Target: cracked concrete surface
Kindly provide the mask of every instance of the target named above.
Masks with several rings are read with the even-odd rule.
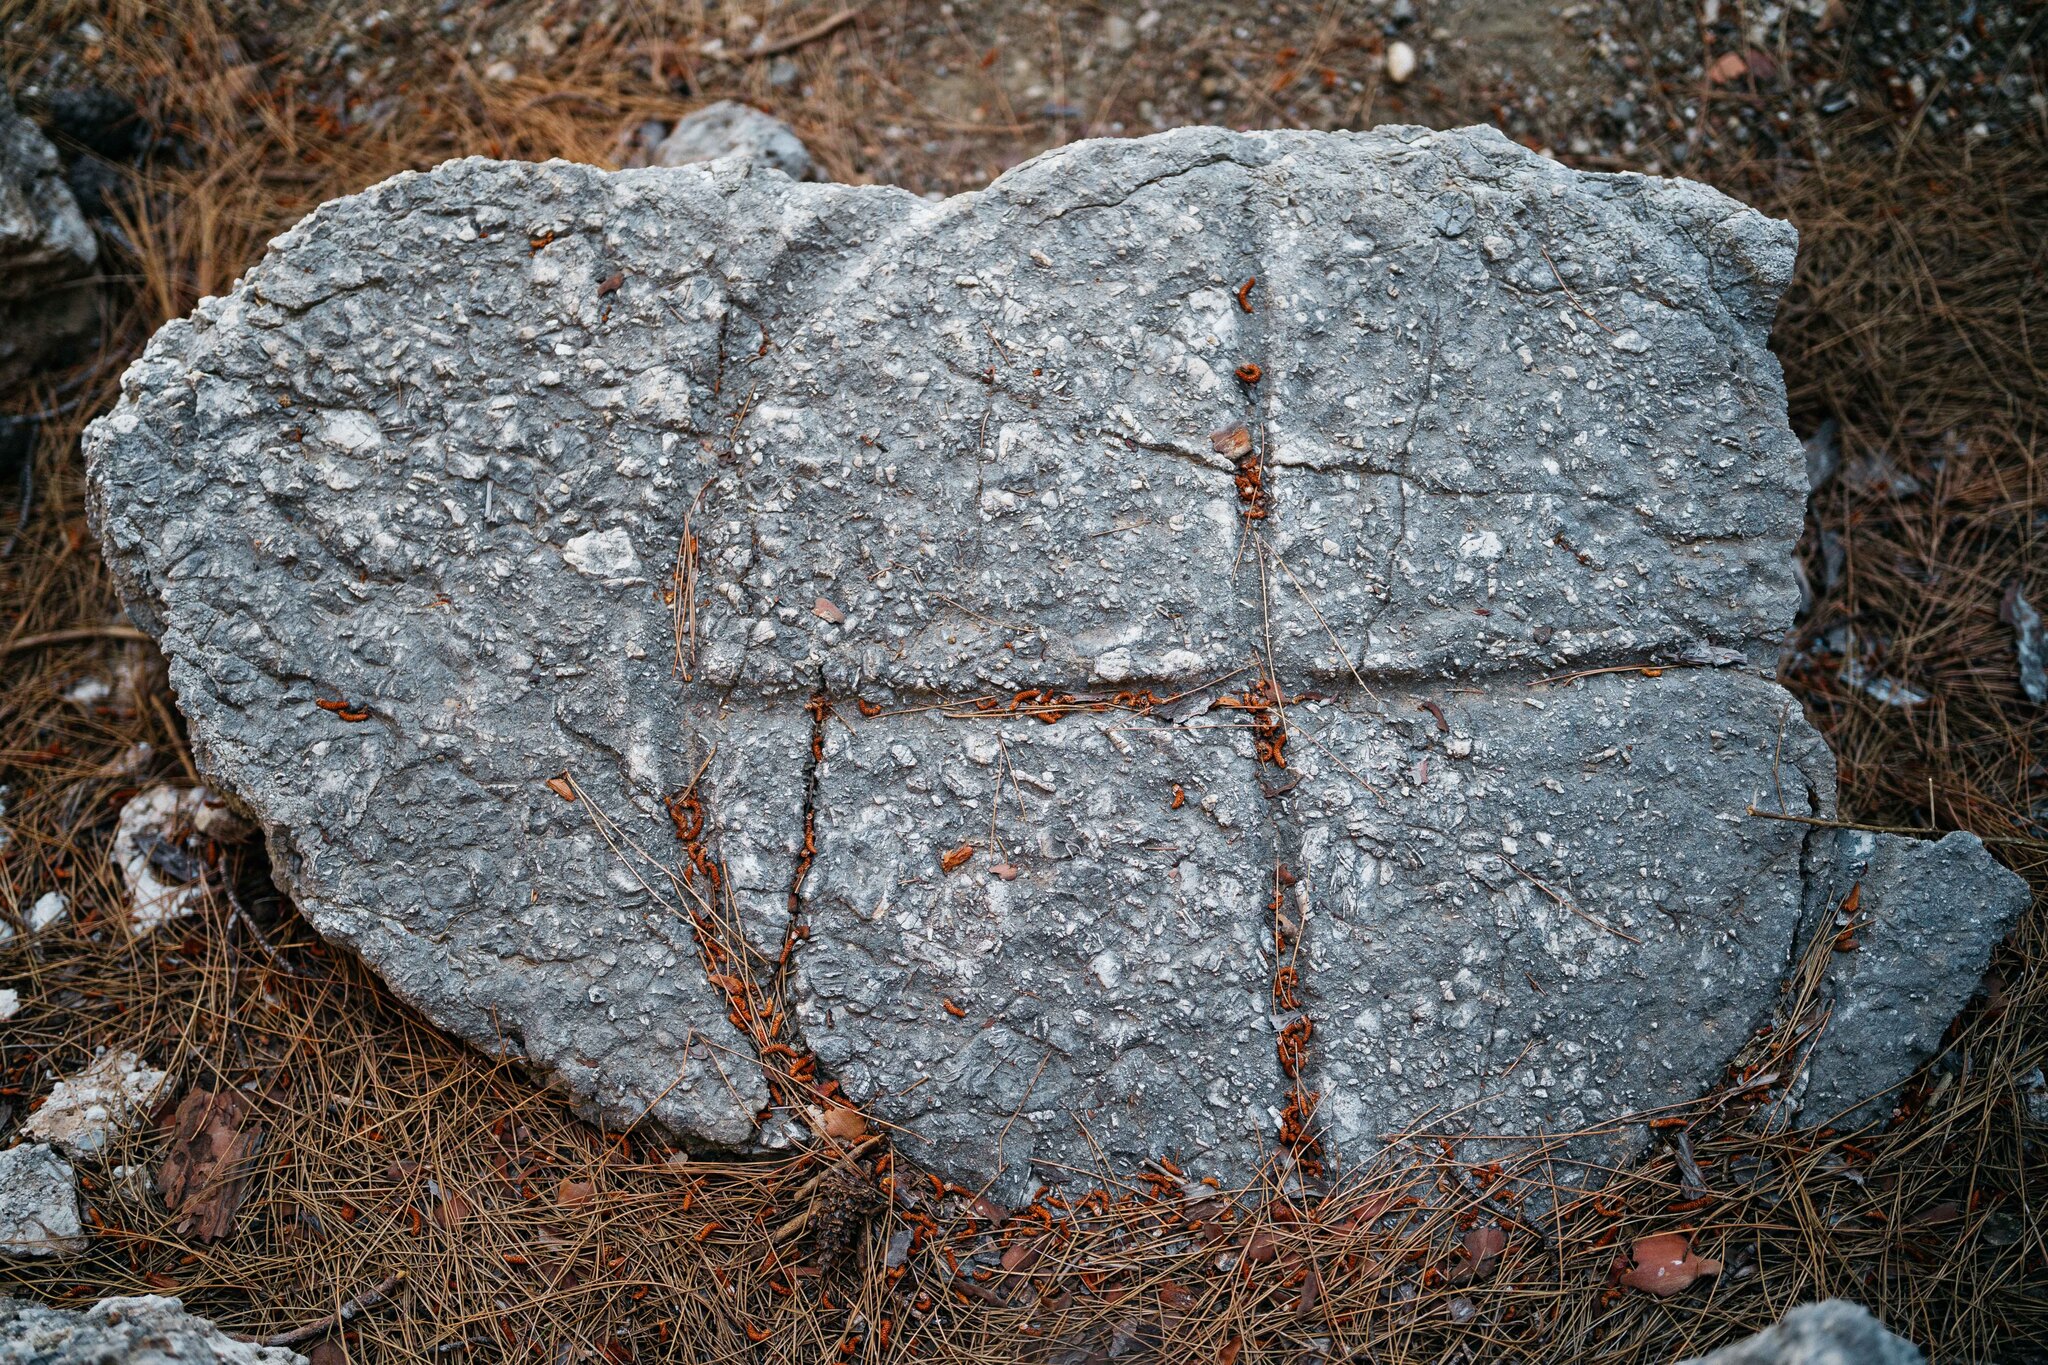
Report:
[[[514,1049],[607,1122],[651,1117],[694,1142],[742,1148],[778,1140],[767,1111],[798,1097],[754,1063],[768,1036],[902,1132],[907,1155],[998,1193],[1159,1157],[1235,1180],[1276,1147],[1289,1105],[1284,1029],[1313,1028],[1299,1070],[1325,1156],[1351,1162],[1413,1124],[1498,1134],[1616,1117],[1697,1093],[1772,1005],[1822,854],[1804,826],[1745,818],[1749,802],[1830,817],[1832,760],[1768,673],[1797,598],[1790,567],[1805,480],[1766,331],[1792,262],[1792,232],[1697,184],[1570,172],[1487,132],[1326,134],[1196,130],[1061,148],[942,204],[881,188],[796,184],[739,160],[610,174],[587,167],[458,161],[328,205],[284,237],[234,292],[161,331],[88,441],[95,522],[133,615],[161,639],[208,778],[264,824],[281,880],[324,934],[349,944],[430,1017],[484,1047]],[[1930,1013],[1952,997],[2018,907],[2017,883],[1965,847],[1942,894],[1896,894],[1882,880],[1912,859],[1869,859],[1863,899],[1949,935],[1915,996]],[[748,995],[782,1017],[766,1032],[713,980],[672,811],[688,795],[695,856],[717,866],[715,919],[750,949]],[[1241,425],[1254,443],[1247,467],[1211,441]],[[1896,1080],[1916,1046],[1856,1080]]]

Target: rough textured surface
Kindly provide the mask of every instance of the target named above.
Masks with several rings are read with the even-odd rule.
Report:
[[[902,1094],[888,1109],[920,1137],[908,1150],[946,1169],[989,1172],[1055,1171],[1129,1168],[1144,1157],[1180,1157],[1203,1169],[1250,1170],[1281,1098],[1258,911],[1272,879],[1274,840],[1245,732],[1219,727],[1188,729],[1155,719],[1013,720],[973,725],[923,711],[828,734],[817,800],[818,855],[805,888],[812,935],[800,960],[798,1018],[821,1063],[858,1096]],[[974,842],[983,845],[966,865],[947,875],[940,854]],[[1168,808],[1176,782],[1186,796],[1179,810]]]
[[[187,1313],[179,1299],[151,1295],[105,1299],[80,1312],[0,1297],[0,1365],[192,1365],[201,1362],[218,1362],[222,1365],[305,1365],[305,1357],[289,1349],[260,1346],[224,1335],[211,1321]]]
[[[1812,877],[1809,934],[1852,935],[1855,950],[1831,953],[1818,1006],[1832,1010],[1826,1027],[1806,1056],[1805,1072],[1793,1089],[1806,1122],[1856,1126],[1887,1118],[1899,1097],[1890,1091],[1936,1053],[1945,1030],[1980,985],[1992,952],[2030,902],[2025,880],[1989,859],[1976,836],[1957,831],[1935,842],[1858,832],[1832,835],[1833,856],[1820,859],[1828,875]],[[1852,888],[1857,894],[1853,909],[1843,909]]]
[[[654,150],[654,164],[674,168],[738,153],[761,168],[777,170],[795,180],[812,179],[813,164],[808,150],[786,123],[751,107],[732,101],[719,101],[682,118]]]
[[[67,1161],[49,1145],[24,1143],[0,1152],[0,1255],[15,1257],[49,1257],[73,1254],[86,1246],[74,1171]]]
[[[1790,567],[1806,476],[1765,335],[1793,259],[1791,230],[1692,183],[1568,172],[1489,133],[1247,134],[1196,130],[1062,148],[944,204],[886,189],[794,184],[740,159],[608,175],[583,166],[456,162],[328,206],[285,236],[235,293],[162,330],[89,440],[96,523],[134,616],[161,637],[202,764],[267,829],[281,878],[324,932],[352,945],[425,1012],[487,1048],[517,1049],[607,1119],[656,1118],[707,1142],[780,1142],[770,1086],[699,959],[689,916],[704,910],[782,974],[786,1037],[949,1176],[1017,1193],[1037,1178],[1164,1154],[1238,1178],[1319,1100],[1324,1154],[1353,1160],[1413,1124],[1518,1132],[1612,1118],[1697,1093],[1768,1010],[1833,845],[1745,807],[1832,816],[1833,761],[1769,674],[1798,595]]]
[[[1414,1124],[1515,1133],[1588,1127],[1619,1114],[1692,1098],[1770,1010],[1801,914],[1800,827],[1743,817],[1746,800],[1773,797],[1775,763],[1792,811],[1809,815],[1809,790],[1832,785],[1832,760],[1774,684],[1737,671],[1675,670],[1650,679],[1631,672],[1589,678],[1573,687],[1381,692],[1377,708],[1302,707],[1294,723],[1320,742],[1291,744],[1302,784],[1285,798],[1301,832],[1307,1009],[1317,1020],[1323,1115],[1343,1149]],[[1447,732],[1417,702],[1440,694]]]
[[[1887,1330],[1877,1318],[1860,1305],[1841,1300],[1828,1300],[1793,1308],[1778,1323],[1754,1336],[1682,1365],[1924,1365],[1925,1357],[1913,1344]]]
[[[38,128],[17,112],[10,95],[0,88],[0,387],[14,385],[41,363],[54,360],[93,331],[98,320],[93,289],[73,283],[89,272],[97,257],[97,243],[61,173],[57,153]]]
[[[28,1137],[53,1144],[76,1159],[100,1154],[114,1137],[144,1117],[166,1078],[166,1072],[149,1067],[134,1051],[106,1051],[80,1071],[56,1083],[42,1105],[22,1124],[21,1132]]]

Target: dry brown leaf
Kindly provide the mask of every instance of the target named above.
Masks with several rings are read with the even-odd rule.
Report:
[[[1366,1229],[1390,1212],[1399,1200],[1400,1195],[1393,1191],[1381,1191],[1360,1201],[1343,1221],[1335,1226],[1334,1231],[1347,1234]]]
[[[1919,1226],[1928,1227],[1940,1226],[1957,1221],[1962,1216],[1960,1207],[1955,1201],[1945,1200],[1931,1205],[1920,1212],[1912,1221]]]
[[[1720,1261],[1695,1255],[1687,1236],[1671,1233],[1638,1238],[1632,1243],[1625,1267],[1618,1261],[1619,1284],[1646,1291],[1661,1298],[1680,1293],[1701,1277],[1717,1275],[1722,1268]]]
[[[1028,1270],[1039,1258],[1040,1250],[1039,1239],[1034,1238],[1018,1242],[1007,1249],[1002,1258],[1002,1268],[1006,1271],[1019,1272]]]
[[[1246,1263],[1254,1265],[1264,1264],[1273,1261],[1278,1253],[1277,1243],[1270,1231],[1262,1228],[1252,1232],[1246,1242],[1243,1253],[1243,1258]]]
[[[1506,1234],[1500,1227],[1490,1225],[1469,1230],[1463,1240],[1464,1262],[1453,1271],[1454,1278],[1461,1280],[1478,1280],[1490,1275],[1506,1245]]]
[[[232,1232],[235,1215],[248,1195],[251,1175],[248,1160],[262,1144],[262,1129],[251,1122],[251,1104],[239,1090],[212,1092],[195,1085],[185,1096],[175,1113],[170,1147],[158,1174],[157,1185],[166,1205],[179,1220],[176,1230],[204,1241],[218,1241]]]
[[[967,863],[974,856],[975,848],[970,844],[962,844],[956,848],[942,852],[938,860],[943,872],[950,873],[956,871]]]
[[[1294,1313],[1297,1318],[1307,1318],[1314,1314],[1320,1302],[1321,1289],[1319,1272],[1314,1261],[1306,1264],[1303,1282],[1294,1307]]]
[[[1726,52],[1712,64],[1707,73],[1710,82],[1717,85],[1725,84],[1741,78],[1748,72],[1748,63],[1740,53]]]
[[[573,784],[564,776],[557,776],[547,780],[546,784],[548,788],[565,801],[574,802],[577,798]]]
[[[859,1139],[867,1134],[867,1125],[864,1115],[857,1109],[849,1106],[835,1105],[825,1109],[820,1125],[825,1135],[836,1140],[847,1141]]]
[[[594,1197],[594,1183],[589,1181],[580,1181],[565,1177],[559,1182],[556,1193],[556,1203],[562,1207],[580,1207],[589,1203]]]
[[[1252,439],[1249,431],[1243,424],[1211,434],[1210,441],[1213,452],[1233,459],[1240,458],[1252,449]]]
[[[445,1231],[452,1231],[466,1221],[473,1211],[467,1200],[459,1192],[449,1189],[436,1204],[430,1214],[432,1221]]]

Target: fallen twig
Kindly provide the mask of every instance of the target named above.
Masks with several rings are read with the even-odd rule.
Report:
[[[1614,336],[1613,331],[1587,308],[1564,280],[1558,268],[1546,249],[1538,247],[1563,292],[1574,307],[1604,332]]]
[[[1595,927],[1615,936],[1640,946],[1643,940],[1624,931],[1611,926],[1575,905],[1572,901],[1552,889],[1510,859],[1503,858],[1507,865],[1526,879],[1540,891],[1561,907]]]
[[[268,1347],[290,1347],[314,1339],[351,1321],[362,1313],[384,1301],[406,1277],[405,1272],[395,1272],[366,1292],[347,1301],[333,1315],[263,1340],[261,1344]]]
[[[8,655],[46,646],[103,639],[149,642],[151,637],[136,627],[114,624],[110,625],[71,628],[22,637],[6,644],[0,653]]]
[[[1752,817],[1803,824],[1814,827],[1921,837],[1939,837],[1949,832],[1932,827],[1887,826],[1835,820],[1765,810],[1752,805],[1744,812]],[[2048,851],[2048,841],[2020,836],[1979,835],[1978,839],[1984,844],[2024,848],[2036,851]]]
[[[815,25],[784,38],[755,47],[750,47],[739,55],[742,59],[750,61],[785,54],[829,35],[858,17],[864,6],[854,6],[840,11]]]

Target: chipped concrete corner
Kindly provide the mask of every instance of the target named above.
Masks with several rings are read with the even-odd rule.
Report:
[[[1416,1126],[1511,1134],[1605,1121],[1698,1095],[1769,1012],[1827,881],[1861,858],[1864,905],[1900,905],[1900,948],[1837,975],[1836,1054],[1816,1052],[1807,1093],[1828,1102],[1902,1080],[2018,905],[2017,880],[1954,842],[1837,853],[1832,758],[1770,671],[1798,598],[1790,559],[1807,484],[1767,333],[1794,256],[1793,230],[1693,183],[1567,171],[1488,132],[1385,128],[1362,134],[1180,132],[1062,147],[943,204],[885,188],[798,184],[734,158],[671,170],[457,161],[327,205],[283,237],[232,294],[161,330],[88,440],[95,522],[133,615],[161,639],[206,774],[264,823],[281,880],[324,934],[349,944],[429,1016],[487,1049],[515,1050],[608,1122],[652,1117],[692,1141],[734,1147],[781,1142],[810,1085],[834,1078],[938,1172],[1001,1192],[1159,1158],[1235,1181],[1277,1150],[1326,1167]],[[1916,1002],[1913,1045],[1869,1047],[1873,992]]]

